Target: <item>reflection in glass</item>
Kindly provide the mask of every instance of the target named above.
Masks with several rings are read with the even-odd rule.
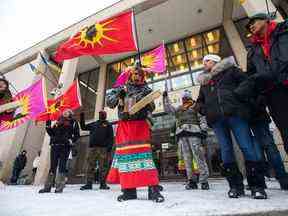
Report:
[[[186,75],[179,76],[171,79],[172,83],[172,87],[174,91],[175,90],[191,86],[192,84],[191,76],[190,74],[186,74]]]

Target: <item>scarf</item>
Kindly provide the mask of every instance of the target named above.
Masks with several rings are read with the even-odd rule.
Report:
[[[271,34],[273,33],[277,26],[277,23],[273,21],[272,21],[268,23],[267,30],[264,35],[265,36],[254,35],[252,36],[251,41],[253,44],[260,44],[263,50],[264,54],[267,59],[270,59],[270,55],[271,41]]]

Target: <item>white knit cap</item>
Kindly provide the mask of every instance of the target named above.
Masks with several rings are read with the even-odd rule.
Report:
[[[217,55],[213,54],[209,54],[205,56],[204,55],[203,62],[203,63],[208,60],[211,60],[217,63],[221,61],[221,57]]]
[[[184,90],[182,93],[182,98],[187,98],[192,99],[192,95],[191,91],[187,90]]]

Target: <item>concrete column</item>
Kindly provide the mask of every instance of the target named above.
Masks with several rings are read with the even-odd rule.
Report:
[[[224,30],[225,32],[232,49],[235,57],[239,65],[242,69],[242,70],[246,71],[247,65],[247,52],[243,42],[235,26],[234,22],[230,19],[226,20],[224,20],[223,24]]]
[[[106,87],[107,69],[107,65],[108,64],[104,63],[100,65],[99,78],[98,82],[97,93],[95,109],[95,118],[97,119],[99,118],[98,113],[100,111],[104,108],[105,94]]]
[[[246,12],[248,16],[248,17],[253,15],[257,13],[267,13],[267,7],[265,1],[261,0],[244,0],[242,4],[242,5]],[[274,13],[276,11],[276,7],[275,6],[272,2],[271,0],[268,0],[268,5],[269,11],[270,13]],[[282,21],[283,19],[279,12],[277,12],[277,21]]]
[[[44,184],[48,174],[50,167],[50,147],[49,142],[50,144],[50,138],[46,132],[41,151],[40,164],[37,170],[37,172],[35,178],[34,185],[37,185]],[[70,60],[64,61],[62,69],[62,72],[59,79],[59,84],[62,84],[61,92],[63,93],[73,82],[76,74],[78,62],[79,61],[78,57]]]

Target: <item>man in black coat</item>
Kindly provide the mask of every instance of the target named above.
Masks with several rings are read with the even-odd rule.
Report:
[[[112,151],[113,141],[114,138],[112,125],[106,120],[107,116],[106,111],[99,111],[99,120],[89,124],[85,124],[85,118],[84,113],[81,113],[80,120],[80,125],[82,130],[90,131],[89,151],[87,161],[88,165],[86,173],[86,184],[79,189],[82,190],[91,190],[94,179],[95,167],[98,160],[99,167],[100,189],[106,190],[110,189],[106,183],[106,177],[108,169],[108,154]]]
[[[251,43],[247,57],[247,71],[250,76],[248,80],[242,84],[236,91],[238,95],[244,98],[253,97],[257,93],[258,95],[262,94],[266,97],[266,102],[272,118],[280,132],[283,140],[286,153],[288,153],[288,115],[287,111],[288,107],[288,21],[277,23],[271,20],[269,16],[265,14],[256,14],[250,18],[247,28],[252,33]]]
[[[62,115],[52,127],[51,121],[46,121],[46,130],[50,138],[50,170],[43,189],[40,190],[39,193],[47,193],[51,192],[52,185],[58,168],[58,174],[56,178],[56,186],[55,193],[62,193],[65,186],[65,179],[67,172],[67,163],[70,151],[73,145],[80,137],[78,122],[73,118],[73,114],[72,110],[68,109],[63,112]]]
[[[197,102],[200,109],[205,116],[208,123],[213,129],[219,142],[221,151],[221,155],[223,163],[223,174],[226,178],[229,184],[230,188],[228,195],[231,198],[237,198],[245,194],[244,193],[243,178],[238,168],[234,154],[231,133],[232,132],[243,154],[245,162],[248,182],[254,199],[267,199],[267,195],[264,189],[265,182],[262,170],[260,170],[261,165],[260,161],[257,157],[250,129],[248,122],[251,116],[248,104],[243,103],[236,98],[233,91],[246,79],[246,75],[242,72],[240,68],[236,67],[230,59],[222,59],[216,55],[208,55],[204,57],[203,61],[205,72],[199,75],[198,79],[201,85],[199,95]]]
[[[14,162],[13,169],[13,171],[12,176],[10,180],[11,184],[17,184],[17,181],[21,173],[21,171],[25,168],[27,161],[27,159],[26,154],[27,154],[26,150],[23,150],[16,158]]]

